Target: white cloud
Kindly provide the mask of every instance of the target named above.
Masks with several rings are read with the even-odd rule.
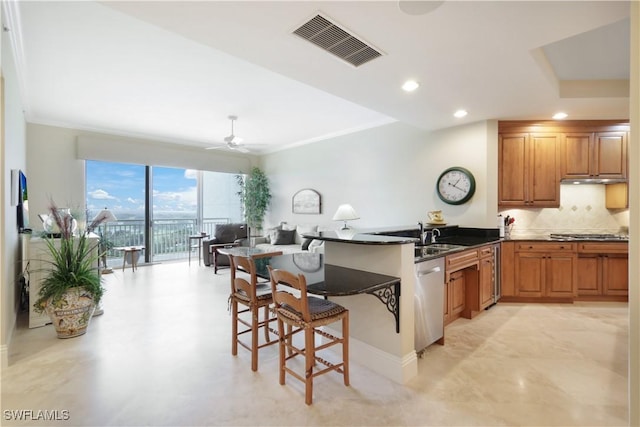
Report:
[[[107,191],[100,189],[98,189],[94,191],[89,193],[89,197],[90,197],[97,200],[114,200],[117,198],[113,196],[111,196]]]
[[[197,170],[189,169],[185,169],[184,177],[188,179],[198,180],[197,179]]]

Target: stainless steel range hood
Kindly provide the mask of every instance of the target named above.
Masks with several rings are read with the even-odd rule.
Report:
[[[572,178],[570,179],[563,179],[559,182],[562,184],[611,184],[627,182],[625,179],[616,179],[594,178]]]

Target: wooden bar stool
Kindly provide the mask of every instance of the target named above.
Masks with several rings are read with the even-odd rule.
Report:
[[[287,271],[275,269],[268,265],[270,274],[272,293],[277,317],[279,338],[279,380],[281,385],[285,385],[285,378],[286,372],[305,383],[305,403],[311,405],[313,395],[313,378],[331,371],[336,371],[342,374],[345,386],[349,386],[349,365],[348,354],[349,322],[349,311],[340,305],[325,299],[307,296],[306,280],[303,274],[295,275]],[[338,344],[342,344],[342,362],[334,364],[318,356],[316,353]],[[305,357],[305,372],[303,376],[287,366],[287,361],[299,355]],[[318,328],[338,321],[342,320],[342,337],[337,337]],[[304,332],[304,348],[299,348],[293,345],[293,336],[300,332]],[[316,333],[325,338],[325,342],[320,345],[316,345],[315,338]],[[277,286],[285,285],[298,291],[299,297],[282,287]],[[326,366],[322,369],[315,371],[316,361]],[[288,331],[283,330],[285,322],[288,326]],[[288,356],[284,354],[287,349]]]
[[[269,308],[273,304],[273,300],[270,286],[266,283],[258,283],[254,258],[246,257],[229,255],[231,271],[231,288],[230,301],[232,313],[232,355],[237,355],[238,344],[251,352],[251,369],[256,372],[258,368],[258,349],[278,342],[270,339],[269,331],[277,336],[277,331],[269,327],[271,322],[276,321],[276,317],[271,314]],[[265,343],[258,345],[258,333],[260,328],[264,328]],[[240,339],[240,335],[251,333],[251,343],[247,344]],[[237,275],[238,270],[248,273],[251,281]],[[250,322],[240,317],[244,313],[250,313],[251,317]],[[262,306],[264,310],[263,321],[259,321],[259,311]],[[239,331],[239,324],[244,325],[247,329]],[[239,311],[239,304],[244,305],[245,309]]]

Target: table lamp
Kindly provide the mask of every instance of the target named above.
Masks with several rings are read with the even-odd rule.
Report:
[[[338,207],[338,209],[334,215],[333,218],[334,221],[344,221],[344,225],[340,230],[346,230],[350,228],[347,225],[347,221],[351,220],[355,220],[360,218],[354,208],[349,204],[343,204]]]

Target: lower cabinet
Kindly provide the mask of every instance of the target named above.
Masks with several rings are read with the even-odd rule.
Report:
[[[576,295],[576,282],[577,266],[575,250],[575,244],[565,243],[551,243],[541,242],[539,243],[522,243],[516,244],[515,252],[514,291],[516,297],[526,298],[571,299]]]
[[[465,283],[465,274],[462,270],[450,274],[449,279],[445,284],[445,295],[444,302],[445,308],[444,313],[444,321],[445,325],[458,318],[461,317],[461,313],[465,310],[465,292],[466,288]]]
[[[574,243],[562,242],[513,241],[501,243],[501,283],[502,293],[501,300],[506,302],[545,301],[557,301],[570,302],[574,300],[609,301],[625,301],[628,297],[628,242],[582,242]]]
[[[628,243],[617,243],[599,242],[597,243],[579,243],[578,248],[578,282],[577,291],[578,299],[587,300],[626,300],[628,296]]]
[[[444,312],[444,324],[448,324],[460,317],[471,318],[493,303],[494,299],[496,274],[495,269],[495,256],[494,245],[488,245],[479,248],[458,252],[446,257]]]
[[[480,249],[479,270],[479,295],[478,297],[480,310],[484,309],[494,302],[496,274],[495,246],[491,245]]]

